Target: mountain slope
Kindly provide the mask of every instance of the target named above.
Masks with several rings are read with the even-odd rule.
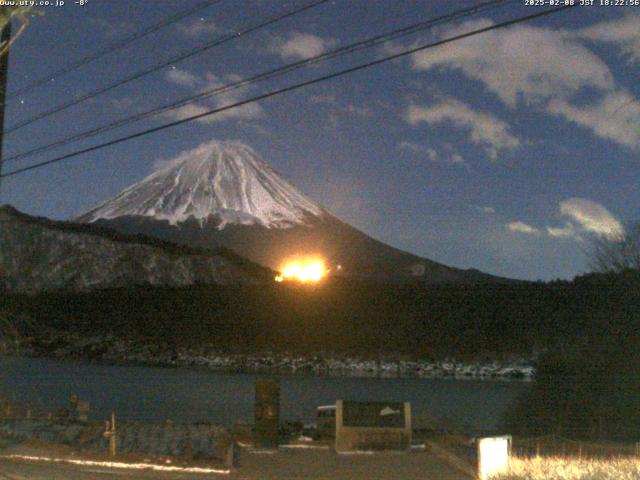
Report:
[[[160,220],[166,220],[173,226],[193,218],[204,224],[212,214],[218,218],[217,228],[222,230],[227,224],[258,225],[268,228],[282,228],[303,223],[308,216],[323,217],[323,209],[304,196],[279,175],[250,148],[242,144],[231,142],[210,142],[183,154],[166,165],[164,169],[150,175],[142,181],[126,189],[117,196],[80,217],[79,221],[92,222],[102,218],[107,220],[125,216],[151,217]]]
[[[96,226],[52,221],[23,214],[8,206],[2,206],[0,210],[0,286],[10,292],[31,293],[52,290],[63,290],[74,291],[147,284],[171,286],[184,286],[198,284],[256,284],[272,279],[272,272],[249,262],[226,250],[210,251],[181,246],[151,238],[125,235]]]
[[[182,154],[159,170],[78,218],[81,222],[91,222],[128,233],[140,233],[187,245],[202,247],[224,246],[249,259],[277,270],[290,258],[305,256],[321,257],[332,270],[339,270],[340,275],[386,281],[456,282],[469,283],[501,280],[474,270],[459,270],[401,251],[376,240],[334,217],[323,208],[306,197],[276,172],[249,147],[240,143],[212,141]]]

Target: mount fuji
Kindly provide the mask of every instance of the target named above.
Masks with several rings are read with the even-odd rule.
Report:
[[[226,247],[249,259],[278,270],[288,258],[311,255],[322,257],[331,269],[338,269],[341,276],[384,281],[407,281],[471,283],[503,280],[475,270],[456,269],[394,248],[370,237],[333,216],[324,208],[305,196],[279,174],[250,147],[241,143],[215,140],[201,145],[164,164],[159,170],[110,199],[78,217],[76,221],[98,224],[125,233],[145,234],[178,243],[205,248]]]

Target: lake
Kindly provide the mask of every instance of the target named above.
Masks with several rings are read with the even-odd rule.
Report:
[[[91,402],[91,419],[103,420],[114,410],[121,420],[138,421],[212,422],[230,425],[238,421],[252,421],[255,381],[256,375],[220,372],[185,368],[165,368],[90,364],[80,362],[25,358],[0,358],[0,395],[31,404],[36,410],[55,411],[62,406],[67,406],[70,394],[76,393],[80,398]],[[281,419],[290,420],[313,421],[317,405],[333,404],[336,399],[395,401],[410,401],[415,418],[424,413],[437,419],[447,419],[449,425],[469,431],[492,430],[499,428],[501,418],[519,395],[531,388],[531,382],[503,381],[406,378],[364,378],[299,375],[281,375]]]

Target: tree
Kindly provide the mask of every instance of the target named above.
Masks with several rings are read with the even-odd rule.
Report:
[[[640,271],[640,223],[633,227],[623,236],[613,238],[607,237],[603,237],[593,240],[590,255],[590,264],[593,270],[597,272],[608,273],[617,273],[631,271]]]
[[[590,307],[580,314],[588,316],[589,329],[575,333],[563,339],[561,348],[552,348],[541,357],[536,366],[536,381],[515,404],[507,414],[505,428],[516,435],[537,436],[555,433],[566,437],[599,440],[636,441],[640,436],[640,409],[636,408],[640,401],[640,353],[637,348],[640,341],[640,313],[637,293],[634,299],[630,299],[625,306],[602,305],[598,307]]]
[[[0,42],[0,56],[6,53],[10,47],[22,34],[28,25],[30,16],[40,15],[40,12],[34,12],[31,6],[5,6],[0,8],[0,32],[3,31],[8,23],[15,19],[20,22],[20,26],[17,31],[10,40]]]
[[[10,352],[17,339],[17,331],[16,327],[9,317],[8,313],[0,310],[0,354],[4,354]]]
[[[21,341],[27,336],[31,335],[37,330],[35,324],[31,318],[24,314],[17,314],[5,309],[0,309],[0,355],[19,353]]]

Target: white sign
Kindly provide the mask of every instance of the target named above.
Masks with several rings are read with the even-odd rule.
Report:
[[[511,437],[506,436],[504,437],[491,437],[478,440],[478,476],[480,480],[488,480],[500,474],[508,474],[509,466],[509,458]]]

